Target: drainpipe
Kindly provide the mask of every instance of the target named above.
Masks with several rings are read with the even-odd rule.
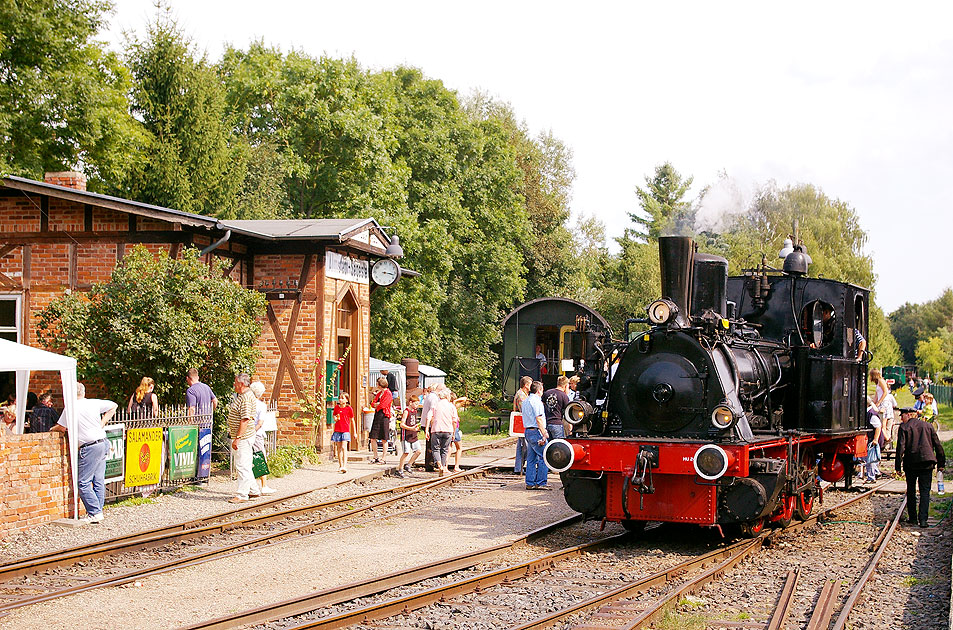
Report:
[[[230,239],[232,233],[229,228],[222,237],[205,248],[201,250],[200,257],[205,255],[216,249],[225,243]],[[219,229],[224,229],[224,226],[219,222],[216,227]]]

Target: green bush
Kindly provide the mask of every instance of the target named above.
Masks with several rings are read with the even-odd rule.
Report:
[[[286,445],[284,446],[278,446],[274,452],[268,455],[268,459],[269,475],[277,477],[281,477],[290,473],[294,470],[302,465],[304,458],[308,458],[311,462],[316,462],[319,456],[317,452],[314,448],[309,446]]]

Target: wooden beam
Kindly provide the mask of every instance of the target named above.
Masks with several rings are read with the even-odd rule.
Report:
[[[29,291],[31,287],[32,249],[30,245],[24,245],[22,253],[22,276],[21,283],[25,291]]]
[[[276,398],[282,384],[285,368],[289,373],[293,387],[299,399],[303,398],[304,387],[298,375],[293,362],[293,355],[286,339],[282,332],[275,312],[270,302],[267,306],[267,317],[278,345],[281,356],[273,390],[273,397]],[[299,303],[296,303],[292,314],[292,320],[289,324],[289,335],[293,340],[294,329],[296,322]]]
[[[18,246],[26,244],[91,242],[102,241],[132,243],[174,243],[191,244],[191,235],[186,232],[158,231],[138,232],[124,232],[62,232],[30,233],[16,232],[3,235],[4,242]]]
[[[45,195],[40,197],[40,232],[49,232],[49,197]]]
[[[10,278],[1,272],[0,273],[0,287],[7,287],[13,289],[18,289],[21,287]]]
[[[182,249],[182,242],[176,242],[171,245],[169,255],[170,259],[178,259]]]
[[[9,253],[18,247],[20,245],[12,244],[8,244],[0,248],[0,258],[4,257]]]
[[[87,233],[93,231],[93,217],[92,206],[89,204],[84,204],[84,229]]]
[[[68,268],[69,278],[69,287],[72,291],[77,288],[78,278],[78,245],[72,242],[69,246],[69,264]]]
[[[116,255],[117,263],[121,261],[125,254],[125,243],[116,243]]]

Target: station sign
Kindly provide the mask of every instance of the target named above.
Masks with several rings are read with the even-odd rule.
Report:
[[[212,431],[210,426],[199,428],[198,437],[199,448],[198,453],[198,466],[197,477],[202,478],[206,478],[210,477],[211,463]]]
[[[366,260],[362,260],[327,250],[325,260],[325,273],[326,277],[364,284],[369,284],[369,262]]]
[[[190,426],[169,426],[168,431],[168,467],[170,480],[189,479],[196,477],[198,456],[198,426],[192,425]]]
[[[128,430],[126,434],[126,445],[125,476],[124,484],[127,488],[160,483],[163,442],[163,428],[141,428]]]

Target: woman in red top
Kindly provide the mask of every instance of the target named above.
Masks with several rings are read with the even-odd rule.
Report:
[[[380,389],[375,395],[372,402],[375,409],[375,414],[369,436],[371,442],[374,459],[372,463],[386,463],[386,457],[388,450],[393,397],[387,383],[387,379],[383,376],[377,379],[377,384]],[[383,442],[383,454],[378,458],[378,441]]]
[[[350,429],[354,414],[352,408],[348,405],[349,397],[346,392],[340,392],[338,400],[333,411],[334,425],[331,439],[333,448],[339,464],[339,472],[343,474],[347,472],[347,456],[348,444],[350,441]]]

